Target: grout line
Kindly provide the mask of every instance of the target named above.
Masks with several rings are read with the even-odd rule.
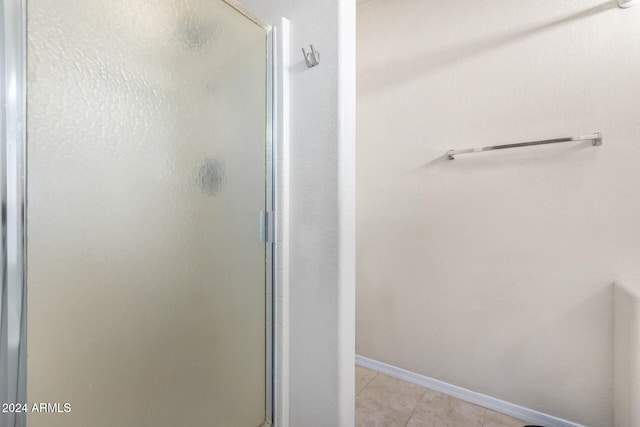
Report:
[[[356,396],[360,395],[362,391],[364,391],[369,384],[377,377],[378,373],[379,372],[369,369],[372,372],[374,372],[374,376],[372,377],[371,378],[361,390],[356,393]]]
[[[376,374],[372,377],[371,378],[367,383],[362,389],[361,391],[362,391],[369,386],[378,375],[379,373],[374,371],[375,373]]]
[[[486,408],[484,408],[484,412],[482,420],[482,427],[484,427],[485,423],[486,416],[488,409]]]
[[[423,392],[410,415],[406,422],[404,427],[406,427],[411,420],[417,408],[420,404],[426,393],[427,389],[423,387]]]

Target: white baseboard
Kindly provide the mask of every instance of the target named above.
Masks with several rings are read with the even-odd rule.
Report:
[[[585,427],[582,425],[575,423],[530,409],[479,393],[397,367],[356,355],[356,364],[399,379],[457,398],[522,420],[537,425],[548,427]]]

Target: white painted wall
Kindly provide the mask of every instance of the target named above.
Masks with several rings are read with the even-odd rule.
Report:
[[[620,274],[640,274],[640,78],[640,7],[622,10],[612,1],[595,0],[446,2],[431,0],[369,0],[358,5],[357,224],[357,353],[368,357],[562,418],[594,426],[613,425],[612,282]],[[452,162],[442,157],[446,150],[598,132],[605,134],[602,147],[572,143],[461,156]]]
[[[640,279],[625,278],[615,282],[613,296],[614,318],[614,427],[640,427],[640,421],[640,375]]]
[[[290,396],[288,421],[291,426],[320,427],[330,426],[345,427],[353,425],[354,414],[355,189],[355,2],[347,0],[242,0],[243,4],[254,13],[271,24],[278,24],[283,16],[290,21],[290,167],[289,234],[290,251],[289,268],[289,315],[290,351],[289,355]],[[320,65],[311,69],[306,68],[301,51],[302,46],[307,49],[310,43],[321,53]]]

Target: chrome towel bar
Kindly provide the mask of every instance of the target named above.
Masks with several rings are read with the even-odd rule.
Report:
[[[575,141],[586,141],[591,140],[593,146],[597,146],[602,145],[602,136],[600,132],[589,135],[574,137],[565,137],[553,139],[526,142],[509,144],[473,148],[447,151],[448,160],[454,160],[454,155],[480,152],[500,149],[513,148],[528,146],[540,145],[557,143]]]

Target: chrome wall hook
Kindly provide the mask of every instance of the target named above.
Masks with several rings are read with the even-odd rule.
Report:
[[[313,45],[310,45],[311,52],[307,53],[303,47],[302,50],[307,67],[311,68],[312,67],[319,65],[319,62],[320,56],[319,52],[314,49]]]

